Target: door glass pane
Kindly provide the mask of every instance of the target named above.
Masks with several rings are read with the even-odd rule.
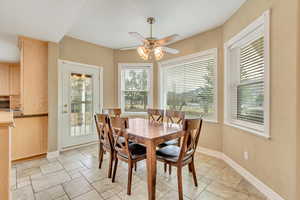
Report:
[[[82,136],[86,135],[93,134],[93,95],[92,90],[93,92],[92,76],[83,74],[78,74],[72,73],[70,76],[70,103],[71,107],[70,118],[70,136]]]

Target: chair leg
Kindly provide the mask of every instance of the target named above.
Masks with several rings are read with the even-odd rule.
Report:
[[[166,174],[167,170],[167,163],[164,163],[164,171]]]
[[[112,180],[113,184],[115,182],[115,178],[118,164],[118,159],[116,156],[115,160],[113,172]]]
[[[169,163],[169,175],[171,175],[172,171],[172,167]]]
[[[114,153],[112,151],[110,154],[109,167],[108,174],[108,178],[111,178],[112,174],[112,170],[114,157]]]
[[[179,200],[183,200],[183,195],[182,180],[182,167],[180,166],[178,166],[177,169],[178,186]]]
[[[192,163],[188,164],[188,168],[189,172],[193,173],[192,172],[192,168],[191,164]]]
[[[135,173],[137,170],[137,162],[136,164],[135,162],[134,167]]]
[[[127,191],[127,195],[131,195],[131,191],[132,177],[132,167],[133,169],[132,163],[128,163],[128,176]]]
[[[192,172],[195,186],[197,187],[198,186],[196,174],[194,163],[194,160],[192,160],[191,165]]]
[[[99,154],[99,169],[101,169],[103,161],[103,159],[104,151],[102,147],[100,145]]]

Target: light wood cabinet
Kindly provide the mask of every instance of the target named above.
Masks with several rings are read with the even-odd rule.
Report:
[[[20,95],[20,89],[21,85],[20,80],[20,64],[18,63],[0,63],[0,95],[10,96],[15,95]]]
[[[10,80],[9,82],[10,74],[10,68],[9,64],[4,63],[0,63],[0,95],[3,95],[8,96],[10,92],[10,84],[9,86]]]
[[[20,80],[20,64],[10,64],[9,71],[10,75],[9,76],[10,95],[16,96],[20,95],[20,89],[21,85]]]
[[[48,43],[46,42],[28,38],[24,37],[20,37],[19,41],[21,49],[21,86],[21,99],[22,110],[24,115],[28,115],[43,114],[48,113]]]
[[[29,157],[43,154],[47,152],[47,144],[48,122],[48,116],[43,116],[41,117],[35,117],[15,118],[15,128],[12,129],[12,160],[15,160]]]

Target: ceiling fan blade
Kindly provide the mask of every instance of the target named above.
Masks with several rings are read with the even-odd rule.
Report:
[[[144,43],[147,43],[148,42],[146,38],[145,38],[140,34],[136,32],[129,32],[129,34],[133,37],[134,37],[140,41]]]
[[[140,46],[131,46],[133,47],[127,47],[121,48],[118,50],[132,50],[138,48]]]
[[[167,45],[172,42],[179,38],[179,35],[178,34],[174,34],[169,36],[168,36],[164,38],[158,40],[157,43],[161,45]]]
[[[179,50],[167,47],[163,47],[165,46],[161,47],[163,51],[164,51],[171,54],[178,54],[179,52]]]

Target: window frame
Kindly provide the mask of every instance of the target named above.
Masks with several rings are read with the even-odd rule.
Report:
[[[240,129],[253,134],[267,138],[270,138],[270,10],[267,10],[259,17],[253,22],[240,32],[224,44],[224,124]],[[231,50],[235,48],[244,46],[257,39],[262,36],[264,37],[264,79],[263,77],[264,85],[264,101],[263,105],[264,109],[264,125],[259,125],[255,123],[248,122],[241,120],[232,119],[231,112],[231,90],[232,78],[230,78],[230,74],[232,74],[232,62],[235,62],[236,71],[235,78],[240,76],[240,72],[239,57],[232,59],[233,55],[232,56]]]
[[[215,111],[213,119],[202,119],[206,122],[217,123],[219,122],[218,117],[218,48],[214,48],[206,50],[184,56],[179,57],[159,62],[158,63],[158,80],[159,90],[158,95],[159,105],[161,109],[165,109],[164,102],[165,104],[164,93],[164,69],[178,66],[180,64],[184,64],[191,63],[196,61],[200,58],[204,59],[213,56],[215,59],[215,64],[213,68],[215,80],[214,81],[215,86],[214,89],[214,102],[213,106]]]
[[[153,107],[153,64],[151,63],[118,63],[118,104],[124,114],[129,114],[135,115],[139,114],[143,115],[148,113],[146,112],[125,112],[124,104],[122,96],[122,70],[127,69],[149,69],[149,86],[148,103],[147,107]]]

